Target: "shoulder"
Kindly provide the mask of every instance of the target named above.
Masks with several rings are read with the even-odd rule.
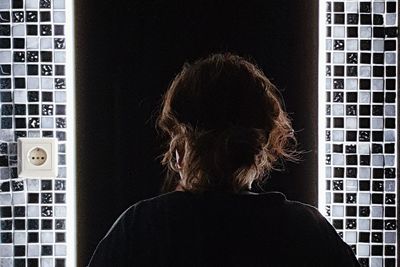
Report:
[[[319,211],[316,207],[300,202],[296,201],[286,200],[284,205],[286,212],[286,216],[289,221],[289,226],[296,230],[300,233],[305,235],[304,239],[309,237],[322,242],[326,242],[328,239],[335,240],[338,242],[342,240],[336,231],[330,223]]]
[[[143,212],[147,209],[150,208],[155,207],[163,203],[168,202],[174,199],[181,198],[183,197],[181,196],[186,194],[186,192],[177,191],[171,192],[163,194],[157,195],[157,196],[141,200],[130,206],[122,213],[119,219],[126,218],[128,218],[139,214]]]
[[[183,198],[187,197],[193,193],[182,191],[173,191],[171,192],[165,193],[158,195],[154,197],[148,198],[138,202],[138,203],[135,204],[146,205],[153,205],[157,203],[160,203],[174,199]]]
[[[167,205],[170,205],[170,203],[177,202],[190,198],[190,193],[187,192],[177,191],[161,194],[150,198],[144,199],[138,202],[131,206],[124,212],[126,217],[136,216],[137,217],[142,215],[156,212],[158,209],[163,208]]]
[[[301,245],[308,248],[312,252],[314,263],[318,266],[317,262],[324,262],[325,266],[360,266],[352,250],[349,245],[345,243],[331,224],[318,210],[318,209],[310,205],[295,201],[286,200],[285,205],[287,207],[288,217],[291,222],[289,227],[293,227],[294,231],[302,236],[296,240],[301,240]]]
[[[294,216],[298,216],[306,220],[309,220],[321,223],[322,222],[327,222],[326,218],[321,214],[317,208],[311,205],[304,203],[296,201],[289,200],[285,200],[285,207],[287,208],[288,212],[292,213]]]
[[[175,191],[168,193],[162,194],[157,196],[141,200],[130,206],[124,211],[116,221],[113,226],[111,230],[116,226],[121,225],[131,228],[135,227],[134,224],[140,224],[141,222],[151,220],[155,216],[161,216],[163,212],[160,212],[172,204],[188,198],[186,192],[181,192]]]
[[[117,266],[130,266],[131,261],[139,264],[139,266],[143,266],[142,258],[146,255],[146,249],[147,239],[156,238],[153,236],[148,236],[157,221],[153,219],[154,215],[157,214],[157,206],[169,196],[160,196],[139,201],[127,208],[118,218],[104,237],[99,243],[96,248],[89,263],[88,267]],[[135,259],[131,258],[133,254],[137,257]]]

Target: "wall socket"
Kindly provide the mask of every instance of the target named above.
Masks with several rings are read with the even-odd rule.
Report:
[[[58,138],[18,138],[18,177],[27,178],[54,177],[58,175],[58,159],[57,155],[58,151]]]

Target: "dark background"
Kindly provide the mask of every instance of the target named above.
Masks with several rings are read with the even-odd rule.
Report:
[[[230,0],[220,1],[123,1],[88,1],[75,1],[76,27],[76,71],[78,202],[78,266],[84,266],[98,243],[121,212],[136,201],[158,195],[163,175],[157,156],[161,154],[160,141],[153,125],[163,92],[185,61],[192,61],[213,52],[231,51],[243,56],[251,56],[281,91],[286,101],[287,110],[291,115],[301,148],[308,151],[300,164],[287,163],[287,171],[281,173],[273,172],[265,190],[278,190],[284,192],[289,199],[302,201],[313,205],[317,205],[317,90],[318,50],[318,1],[292,1],[288,0],[272,1],[257,0],[243,1]]]

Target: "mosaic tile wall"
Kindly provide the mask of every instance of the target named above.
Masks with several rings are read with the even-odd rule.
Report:
[[[66,17],[65,10],[65,0],[0,0],[0,110],[1,114],[0,131],[0,267],[15,266],[66,266],[66,188],[68,184],[66,177],[66,95],[68,88],[65,75],[66,61],[65,26]],[[53,178],[17,178],[17,167],[16,142],[18,137],[57,137],[59,141],[58,153],[59,175]]]
[[[325,170],[319,182],[325,184],[325,214],[343,238],[354,250],[362,266],[397,266],[397,205],[398,201],[397,188],[397,91],[398,1],[380,0],[367,1],[348,0],[344,1],[321,1],[322,5],[319,11],[326,13],[326,46],[325,79],[326,85],[320,89],[320,93],[326,95],[325,114],[321,114],[325,123],[325,140],[322,145],[326,151]]]

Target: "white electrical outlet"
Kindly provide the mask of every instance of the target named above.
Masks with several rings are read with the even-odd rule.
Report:
[[[18,176],[21,177],[31,178],[50,177],[56,177],[58,169],[57,155],[58,149],[57,138],[18,138]]]

